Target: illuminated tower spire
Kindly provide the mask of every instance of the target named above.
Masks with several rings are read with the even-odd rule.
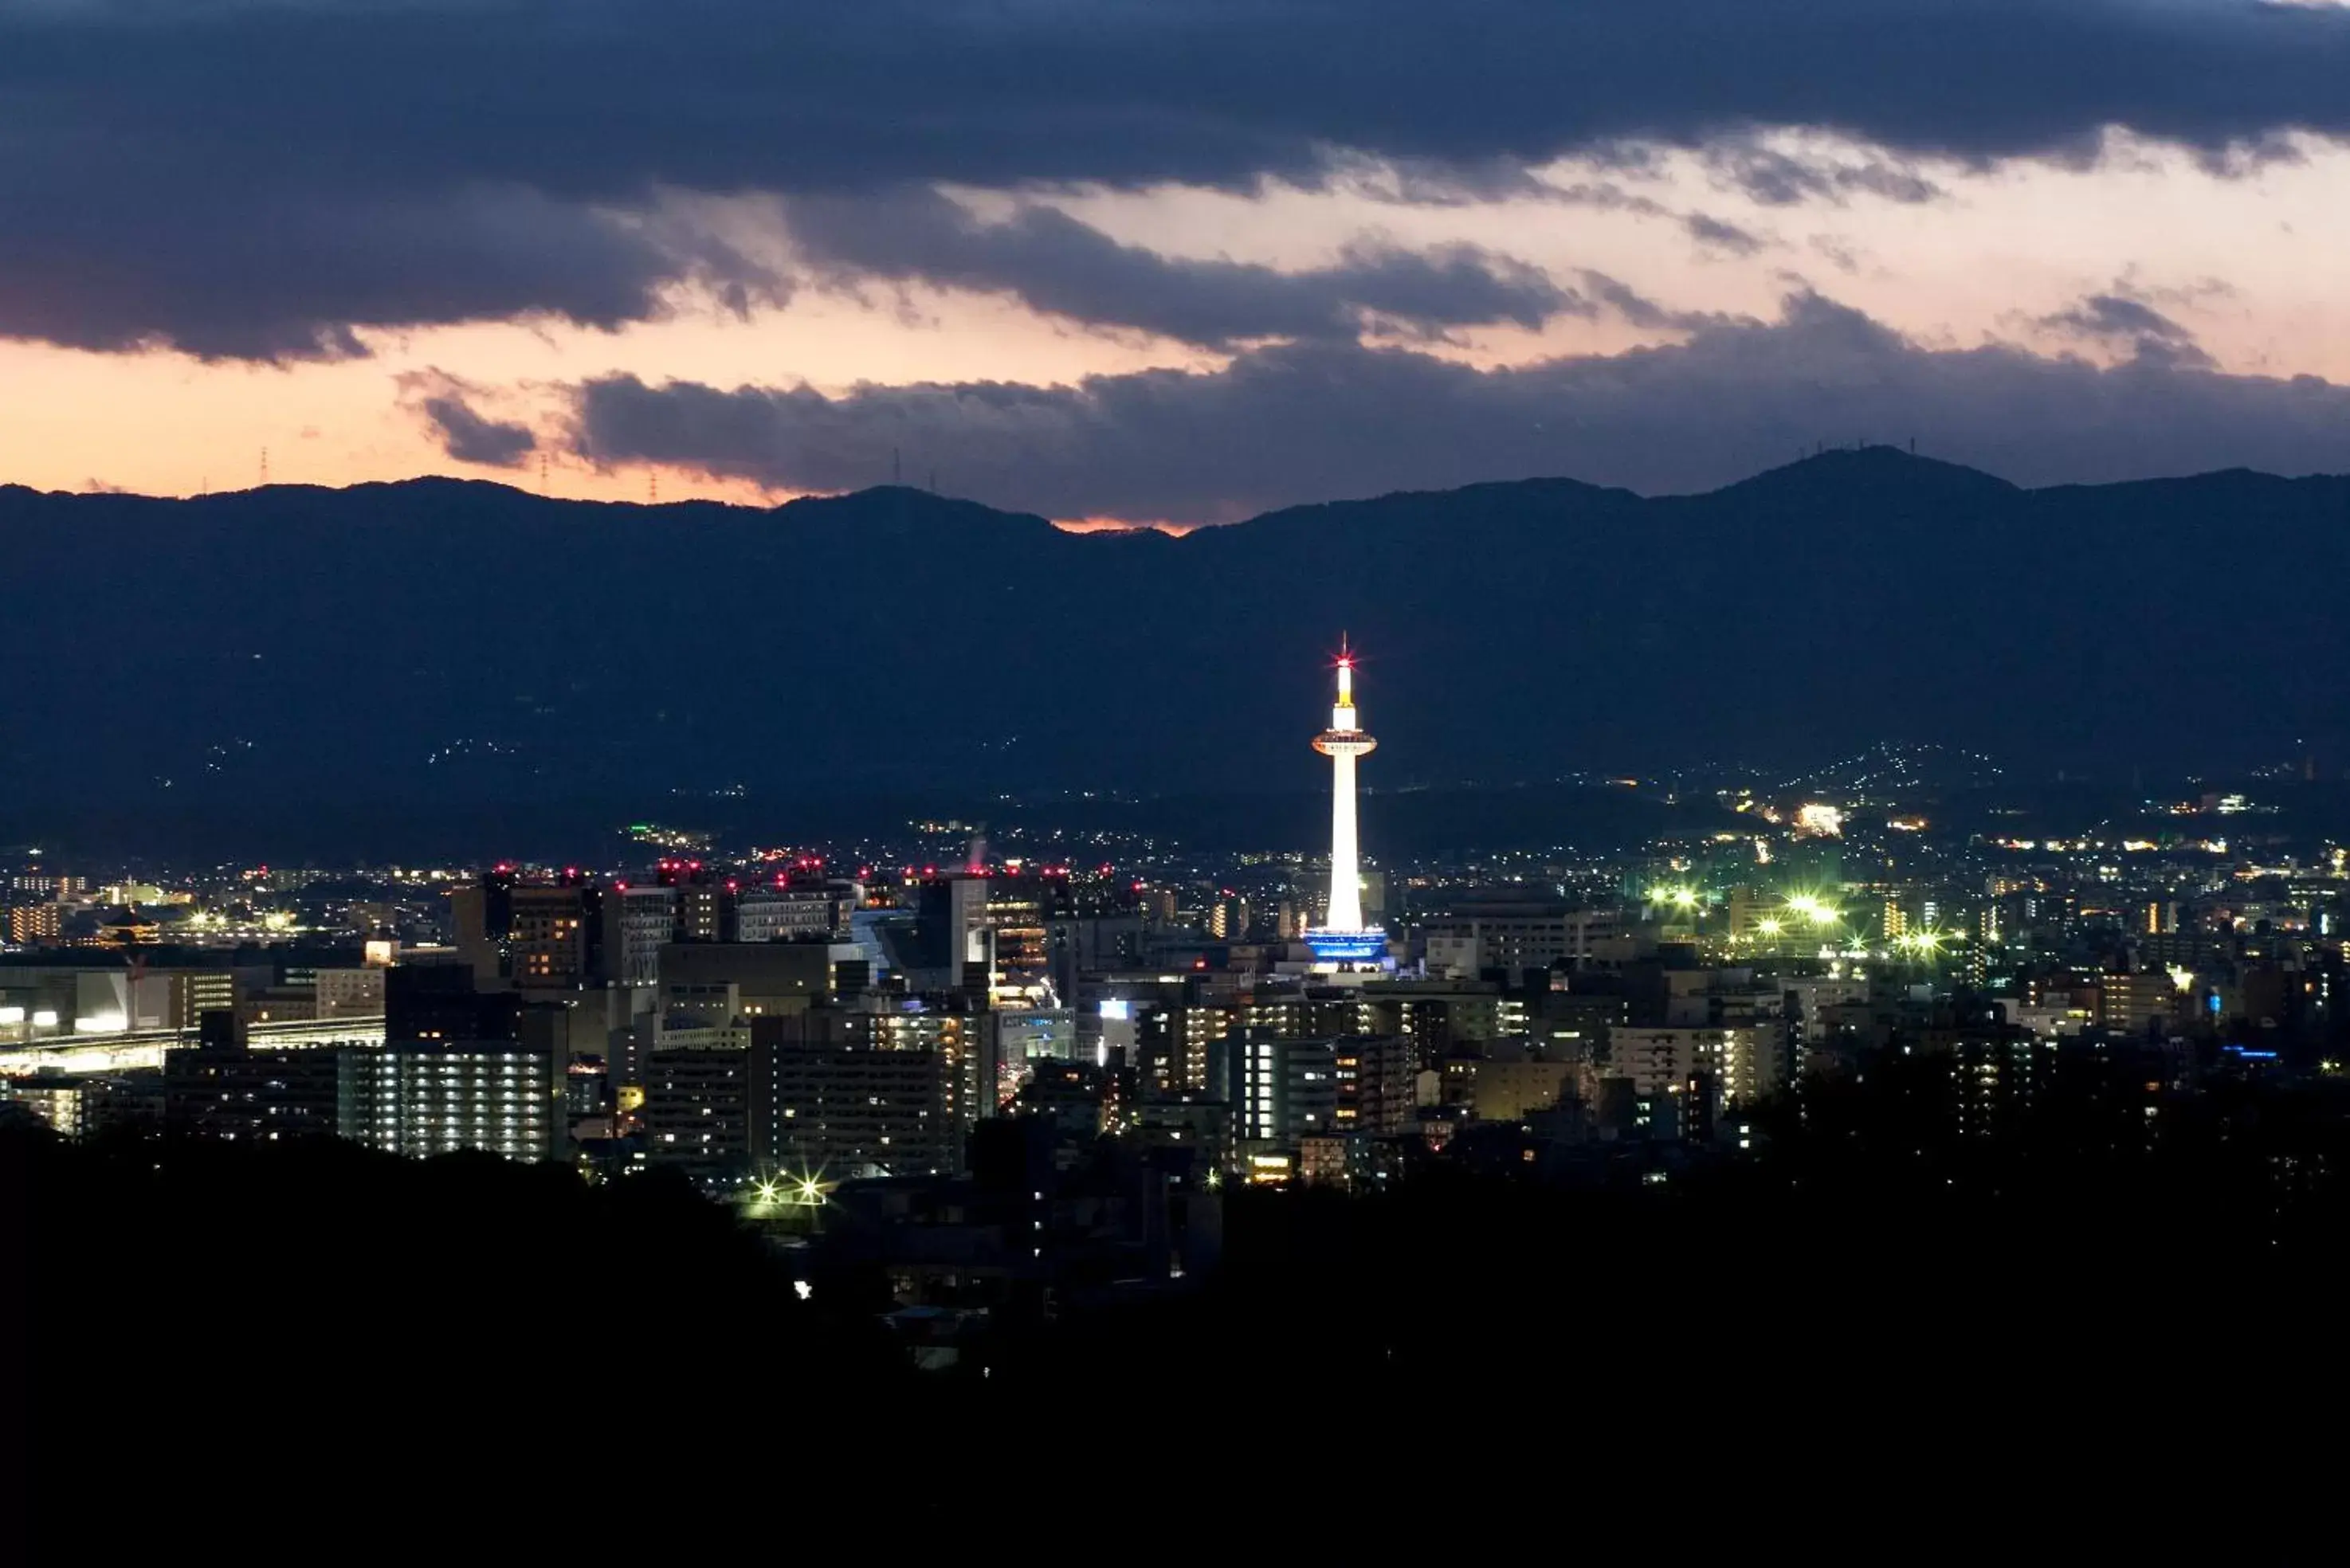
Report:
[[[1367,930],[1362,915],[1356,801],[1356,759],[1375,750],[1377,741],[1360,729],[1353,697],[1352,673],[1355,660],[1343,638],[1336,667],[1337,695],[1329,729],[1314,739],[1313,747],[1334,762],[1331,881],[1325,933],[1320,933],[1334,939],[1353,936],[1357,941],[1315,944],[1318,951],[1327,945],[1330,957],[1367,955],[1336,952],[1339,947],[1369,947],[1358,939],[1379,934]],[[1385,951],[1383,937],[1378,943],[1378,951]]]

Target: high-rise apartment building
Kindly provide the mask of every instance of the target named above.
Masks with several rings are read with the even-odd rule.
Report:
[[[913,997],[890,992],[862,995],[785,1016],[753,1019],[753,1040],[888,1052],[920,1051],[934,1054],[945,1066],[944,1106],[960,1129],[997,1112],[1003,1058],[1000,1015],[965,992]]]
[[[61,936],[63,909],[57,903],[12,904],[6,910],[7,940],[16,945],[31,945],[56,940]]]
[[[752,1052],[744,1048],[712,1048],[658,1049],[647,1054],[642,1070],[644,1101],[640,1110],[650,1162],[676,1168],[706,1180],[749,1174],[752,1168]]]
[[[1658,1096],[1680,1092],[1701,1076],[1718,1085],[1726,1106],[1751,1106],[1766,1097],[1780,1086],[1786,1056],[1778,1032],[1768,1028],[1663,1027],[1629,1025],[1612,1029],[1605,1063],[1595,1062],[1586,1068],[1586,1077],[1628,1079],[1640,1096]]]
[[[1336,1039],[1276,1039],[1260,1035],[1224,1041],[1219,1052],[1233,1136],[1238,1142],[1295,1148],[1300,1138],[1314,1136],[1377,1137],[1399,1134],[1412,1123],[1415,1065],[1409,1044],[1396,1036],[1352,1036]]]
[[[565,1064],[550,1046],[516,1041],[394,1040],[380,1049],[338,1052],[338,1124],[341,1137],[391,1153],[421,1158],[475,1148],[529,1162],[556,1158],[565,1146]]]
[[[760,1168],[840,1177],[868,1169],[896,1175],[949,1173],[960,1167],[962,1141],[955,1109],[961,1068],[936,1047],[883,1049],[767,1039],[755,1042],[749,1054],[752,1158]]]

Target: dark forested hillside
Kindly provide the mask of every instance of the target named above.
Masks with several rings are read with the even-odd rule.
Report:
[[[2189,764],[2346,749],[2338,672],[2350,659],[2350,625],[2334,607],[2350,560],[2350,480],[2249,474],[2027,492],[1977,472],[1879,449],[1827,454],[1707,495],[1652,499],[1551,479],[1292,509],[1191,536],[1068,535],[1043,521],[895,487],[760,510],[693,504],[648,507],[552,501],[491,484],[432,480],[331,491],[290,486],[186,501],[0,490],[11,633],[0,703],[0,798],[20,812],[64,809],[157,821],[235,808],[291,820],[315,805],[426,814],[509,803],[640,803],[739,785],[754,798],[937,788],[1312,791],[1320,779],[1306,746],[1341,628],[1365,650],[1364,714],[1383,742],[1367,785],[1535,780],[1586,767],[1666,766],[1713,757],[1815,758],[1895,737],[1992,750],[2023,766]]]

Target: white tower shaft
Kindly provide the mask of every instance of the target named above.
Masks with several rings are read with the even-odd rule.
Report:
[[[1336,931],[1358,931],[1364,929],[1361,906],[1356,794],[1356,758],[1352,751],[1340,751],[1332,755],[1334,770],[1331,873],[1326,926]],[[1339,710],[1351,719],[1351,707]]]
[[[1336,670],[1337,692],[1329,729],[1315,739],[1314,747],[1333,761],[1331,880],[1325,929],[1334,933],[1364,933],[1366,929],[1361,905],[1356,778],[1357,758],[1376,749],[1377,742],[1360,728],[1353,694],[1351,654],[1342,651]]]

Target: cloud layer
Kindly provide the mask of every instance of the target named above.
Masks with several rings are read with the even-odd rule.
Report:
[[[648,215],[612,213],[556,202],[526,189],[481,189],[364,202],[330,195],[272,203],[225,192],[216,210],[187,211],[202,195],[156,191],[141,203],[117,186],[96,195],[39,190],[34,171],[0,165],[0,212],[36,214],[30,222],[0,222],[0,333],[80,348],[121,351],[164,344],[204,359],[338,359],[365,353],[357,329],[546,316],[605,329],[661,315],[667,287],[690,280],[706,283],[719,298],[780,297],[785,282],[708,234]]]
[[[364,329],[543,314],[602,327],[659,316],[682,283],[741,302],[789,285],[679,212],[678,193],[887,201],[939,182],[1003,191],[1068,182],[1253,187],[1268,177],[1313,183],[1366,156],[1410,171],[1414,200],[1499,189],[1542,160],[1581,151],[1636,161],[1643,146],[1706,145],[1725,178],[1764,202],[1931,196],[1908,158],[2085,154],[2113,125],[2193,147],[2222,164],[2290,130],[2350,133],[2350,15],[2333,7],[2216,0],[1820,0],[1783,6],[1732,0],[864,0],[852,6],[780,5],[760,0],[0,0],[0,334],[108,350],[162,342],[204,356],[278,358],[355,354]],[[1562,306],[1493,257],[1365,257],[1292,289],[1247,275],[1157,272],[1030,213],[997,228],[906,233],[920,213],[827,228],[843,266],[888,239],[884,266],[987,276],[1011,263],[1090,320],[1107,294],[1166,286],[1176,335],[1221,341],[1237,319],[1307,339],[1367,311],[1437,330],[1458,320],[1518,320]],[[1854,140],[1856,157],[1814,164],[1762,149],[1752,132],[1763,126],[1814,126]]]
[[[436,369],[405,374],[397,378],[401,401],[421,420],[438,445],[452,460],[474,466],[517,468],[539,445],[536,433],[525,424],[486,417],[473,405],[482,389]]]
[[[1148,371],[1053,388],[988,382],[861,388],[836,398],[812,389],[648,384],[631,375],[595,379],[575,389],[568,412],[575,449],[595,463],[667,463],[787,490],[844,490],[884,481],[894,451],[956,494],[1051,516],[1186,522],[1230,520],[1282,504],[1524,475],[1560,474],[1657,493],[1708,488],[1792,459],[1823,442],[1917,440],[1922,452],[1979,465],[2022,483],[2090,482],[2245,464],[2290,473],[2350,468],[2350,389],[2318,380],[2228,376],[2197,367],[2184,342],[2139,324],[2142,339],[2182,352],[2145,354],[2113,368],[2001,344],[1962,350],[1919,346],[1855,310],[1808,292],[1791,296],[1776,322],[1712,322],[1681,345],[1482,371],[1428,354],[1317,341],[1243,352],[1222,372]]]
[[[1054,208],[1026,205],[1003,222],[985,222],[936,192],[920,191],[866,200],[822,199],[793,202],[789,230],[802,254],[841,285],[879,280],[1012,295],[1041,313],[1095,327],[1130,328],[1214,348],[1259,338],[1351,339],[1376,327],[1431,337],[1452,327],[1507,322],[1533,329],[1558,314],[1595,315],[1597,305],[1537,269],[1472,245],[1452,245],[1424,254],[1378,244],[1356,245],[1335,265],[1288,274],[1262,265],[1165,257],[1146,248],[1124,244]]]

